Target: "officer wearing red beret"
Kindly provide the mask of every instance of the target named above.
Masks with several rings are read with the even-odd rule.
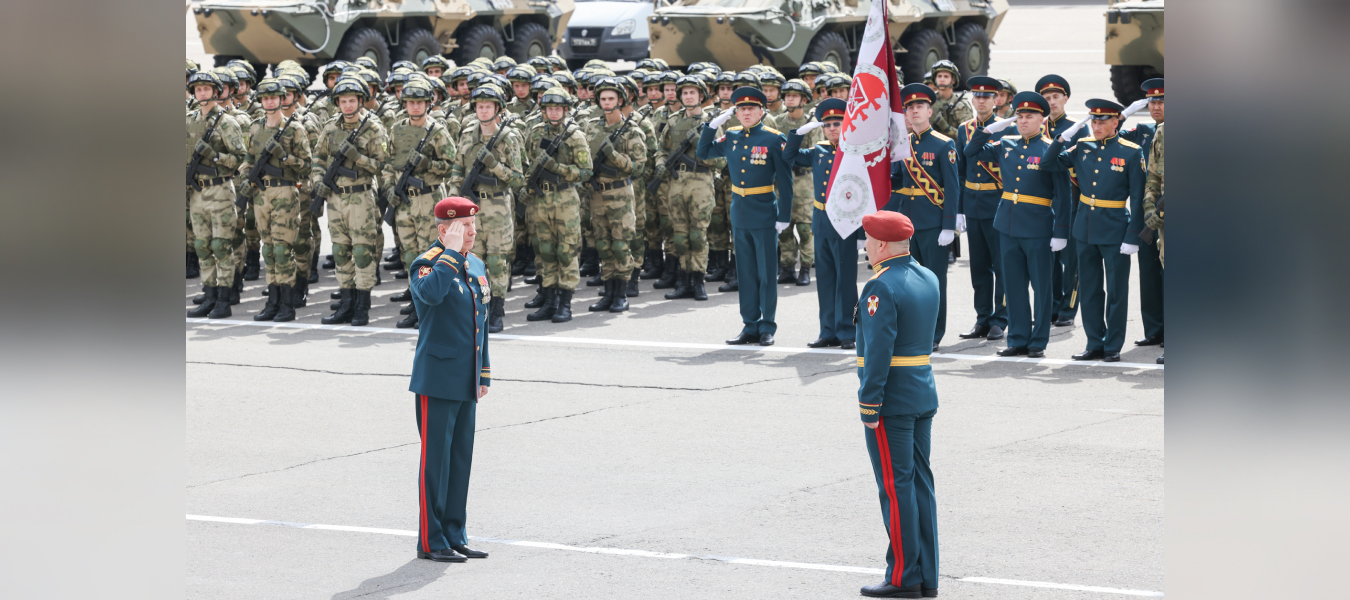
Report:
[[[940,294],[937,276],[917,263],[908,250],[914,227],[908,216],[890,211],[882,211],[863,217],[862,226],[866,234],[865,250],[876,274],[865,285],[854,314],[857,325],[857,364],[860,386],[858,394],[861,419],[866,426],[865,439],[879,492],[881,507],[889,541],[884,582],[862,588],[861,593],[866,596],[919,598],[937,596],[938,566],[934,481],[930,466],[931,428],[938,401],[930,360],[932,335],[938,319]]]
[[[477,400],[487,394],[491,379],[488,349],[487,320],[491,293],[484,262],[470,252],[475,242],[477,206],[463,197],[450,197],[439,201],[433,210],[439,239],[409,266],[410,290],[419,319],[420,332],[415,351],[410,389],[416,396],[416,411],[421,439],[421,465],[419,481],[420,503],[417,557],[443,562],[463,562],[468,558],[485,558],[488,554],[467,547],[466,503],[473,448]]]

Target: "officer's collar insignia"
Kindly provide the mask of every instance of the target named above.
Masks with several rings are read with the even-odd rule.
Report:
[[[435,259],[439,255],[443,252],[443,249],[439,247],[433,247],[421,256],[422,259],[431,260]]]

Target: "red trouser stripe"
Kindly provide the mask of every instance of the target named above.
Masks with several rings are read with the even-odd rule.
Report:
[[[889,500],[890,527],[888,532],[893,552],[895,556],[895,565],[892,572],[891,584],[903,588],[902,581],[904,565],[904,549],[901,536],[900,514],[889,445],[886,436],[883,418],[879,417],[876,432],[879,452],[881,463],[883,486]]]
[[[428,519],[426,501],[426,491],[425,472],[427,467],[426,463],[427,431],[428,426],[427,422],[428,408],[427,396],[420,394],[419,399],[421,406],[421,457],[419,477],[419,485],[420,527],[423,552],[430,552],[428,537]]]

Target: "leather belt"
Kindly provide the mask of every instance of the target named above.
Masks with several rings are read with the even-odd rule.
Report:
[[[892,356],[889,367],[927,366],[930,365],[930,355],[920,355],[918,356]],[[858,367],[864,367],[864,357],[859,357],[855,360]]]
[[[1001,189],[1000,185],[994,182],[982,183],[977,183],[966,181],[964,185],[966,188],[979,191],[988,191]]]
[[[743,188],[732,186],[731,191],[736,194],[744,196],[769,193],[773,193],[775,189],[773,185],[767,185],[769,186],[764,186],[749,188]]]
[[[406,195],[411,198],[426,194],[429,194],[434,191],[433,187],[420,188],[408,187],[406,190]]]
[[[279,179],[263,178],[264,188],[279,187],[294,187],[296,182],[289,180]]]
[[[1097,207],[1108,208],[1125,208],[1126,204],[1126,201],[1120,200],[1106,200],[1091,198],[1085,195],[1080,195],[1080,202],[1081,202],[1090,206],[1094,209]]]
[[[682,163],[675,165],[675,170],[682,172],[704,173],[711,172],[708,167],[698,165],[691,167]]]
[[[496,198],[506,196],[508,192],[503,191],[501,192],[490,193],[488,192],[475,192],[475,196],[482,199]]]
[[[828,209],[826,209],[826,204],[818,201],[814,201],[814,208],[824,211]]]
[[[1052,200],[1040,197],[1023,194],[1019,194],[1005,191],[1002,195],[1002,199],[1009,200],[1015,203],[1029,203],[1049,207],[1053,206]]]
[[[206,187],[221,185],[231,181],[231,178],[221,177],[216,178],[204,179],[197,179],[199,185]]]
[[[337,187],[336,192],[340,194],[349,194],[363,192],[372,189],[371,184],[359,184],[361,185],[345,186],[341,186]]]
[[[565,190],[571,188],[574,184],[569,182],[565,183],[553,183],[546,181],[539,181],[539,188],[541,192],[552,192]]]
[[[615,181],[608,183],[593,183],[592,186],[595,191],[604,192],[622,188],[631,185],[633,179],[629,178]]]

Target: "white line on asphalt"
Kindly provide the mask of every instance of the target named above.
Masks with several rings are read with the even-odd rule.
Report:
[[[822,354],[856,356],[856,352],[848,350],[769,346],[765,347],[754,345],[736,346],[716,344],[668,342],[506,334],[491,334],[491,339],[581,345],[623,346],[699,350],[756,352],[798,354]],[[1164,365],[1138,363],[1091,361],[1078,361],[1062,359],[1012,357],[951,353],[932,353],[932,358],[992,362],[1008,362],[1051,365],[1064,365],[1151,370],[1164,370]],[[283,323],[245,321],[225,319],[186,318],[186,322],[190,324],[284,328],[369,333],[390,333],[417,336],[419,330],[362,327],[284,322]]]
[[[1027,49],[1017,50],[1001,49],[995,50],[994,54],[1059,54],[1082,53],[1104,53],[1104,47],[1097,49],[1077,49],[1069,50],[1047,49]]]
[[[811,563],[804,563],[706,555],[676,554],[633,549],[590,547],[581,547],[554,543],[513,540],[476,536],[469,536],[471,540],[482,542],[577,552],[652,558],[709,560],[727,563],[784,568],[845,572],[876,575],[884,575],[885,569]],[[194,515],[188,514],[186,520],[248,525],[274,525],[305,529],[393,535],[417,538],[418,533],[414,531],[380,528],[298,523],[253,519]],[[1164,597],[1162,592],[1030,581],[977,577],[957,578],[961,582],[996,584],[1154,597]]]

